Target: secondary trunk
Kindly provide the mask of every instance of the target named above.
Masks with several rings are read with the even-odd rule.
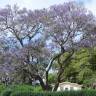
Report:
[[[39,80],[41,86],[43,90],[49,91],[52,90],[51,86],[49,86],[49,85],[44,83],[43,79],[38,75],[34,77],[36,78],[34,79]]]

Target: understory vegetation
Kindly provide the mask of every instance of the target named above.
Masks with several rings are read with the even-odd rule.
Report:
[[[91,90],[87,90],[73,91],[69,91],[55,92],[43,92],[40,88],[36,87],[35,91],[34,88],[27,85],[28,86],[24,85],[19,85],[17,86],[12,87],[14,86],[12,86],[8,88],[4,88],[6,89],[4,90],[0,93],[0,96],[96,96],[96,90],[92,90],[91,88]]]

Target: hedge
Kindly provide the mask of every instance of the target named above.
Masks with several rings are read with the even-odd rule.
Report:
[[[96,96],[96,90],[90,90],[92,89],[88,90],[74,91],[70,91],[56,92],[43,92],[40,86],[36,86],[34,87],[27,85],[13,85],[9,86],[6,88],[2,85],[1,89],[2,93],[1,92],[0,96]]]
[[[12,90],[8,89],[6,90],[4,90],[1,94],[1,96],[10,96],[12,92]]]
[[[25,85],[21,84],[23,85],[14,85],[8,86],[5,88],[2,87],[1,90],[0,96],[10,96],[11,93],[15,93],[20,92],[18,93],[24,92],[28,94],[28,92],[41,92],[42,90],[43,89],[39,86],[36,86],[34,87],[30,85]]]
[[[10,96],[96,96],[96,90],[83,90],[81,91],[72,91],[58,92],[41,92],[37,93],[30,91],[29,92],[27,91],[28,92],[22,91],[13,92]]]

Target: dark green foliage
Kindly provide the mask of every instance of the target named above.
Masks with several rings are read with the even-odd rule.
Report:
[[[91,65],[91,69],[94,71],[96,71],[96,52],[92,54],[89,60],[89,62]]]
[[[5,91],[5,87],[6,88],[4,84],[0,84],[0,94],[4,89]]]
[[[82,84],[86,87],[89,86],[87,87],[92,87],[89,85],[93,83],[91,82],[96,82],[96,69],[95,71],[96,65],[96,51],[95,49],[93,53],[91,52],[90,51],[88,48],[81,48],[81,49],[75,52],[73,56],[71,62],[70,60],[70,64],[64,69],[64,72],[62,76],[62,82],[69,81],[69,82],[73,82]],[[92,48],[91,51],[93,50]]]
[[[52,84],[52,83],[56,83],[56,80],[57,74],[53,73],[55,74],[51,73],[50,72],[49,76],[48,80],[49,78],[49,83]]]
[[[6,89],[8,90],[4,90],[1,95],[2,96],[11,96],[9,95],[13,92],[12,91],[11,89]]]
[[[4,89],[5,88],[0,89],[1,93],[0,96],[10,96],[11,93],[19,93],[17,92],[21,93],[19,92],[25,92],[25,94],[32,92],[41,92],[42,90],[43,89],[39,86],[35,86],[27,85],[10,85],[12,86],[8,86],[8,87]]]
[[[10,86],[4,90],[3,91],[0,95],[1,96],[96,96],[96,90],[87,90],[75,91],[71,91],[57,92],[43,92],[40,86],[34,86],[34,87],[27,85],[12,85],[14,86]]]
[[[28,92],[24,92],[20,91],[22,92],[19,91],[15,93],[12,93],[11,96],[96,96],[96,91],[94,90],[84,90],[80,91],[72,91],[58,92],[46,92],[38,93]]]
[[[12,89],[14,91],[33,91],[35,89],[30,85],[14,85],[12,86],[11,84],[10,89]]]

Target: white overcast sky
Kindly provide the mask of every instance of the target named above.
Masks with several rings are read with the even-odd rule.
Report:
[[[63,4],[61,3],[68,1],[66,2],[71,1],[73,0],[0,0],[0,7],[5,7],[3,6],[10,4],[8,5],[12,5],[16,4],[20,7],[23,8],[21,7],[26,7],[26,8],[34,10],[34,9],[38,9],[47,8],[52,5],[57,4],[61,4],[59,3]],[[96,0],[74,0],[76,1],[84,3],[86,7],[90,10],[96,15]]]

